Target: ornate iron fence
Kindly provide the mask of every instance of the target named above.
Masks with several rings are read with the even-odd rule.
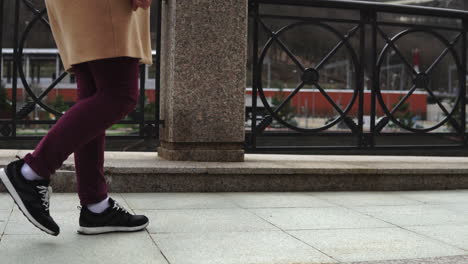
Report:
[[[54,76],[51,84],[43,91],[38,96],[33,90],[27,78],[23,67],[24,61],[23,53],[27,39],[36,26],[41,23],[47,27],[52,37],[45,7],[38,9],[31,0],[16,0],[14,4],[14,10],[4,10],[6,1],[0,0],[0,43],[5,43],[3,37],[5,12],[13,12],[14,23],[13,38],[10,45],[13,47],[13,57],[11,97],[11,105],[9,117],[0,119],[0,140],[37,139],[41,138],[41,135],[17,135],[18,125],[44,124],[49,125],[55,124],[56,120],[32,120],[24,118],[30,114],[38,106],[49,113],[55,115],[57,120],[64,114],[52,107],[42,100],[69,74],[62,70],[58,76]],[[150,139],[154,140],[159,138],[159,121],[160,61],[161,37],[160,29],[161,21],[161,1],[156,1],[152,8],[152,16],[156,18],[156,23],[157,27],[154,31],[156,35],[156,40],[154,44],[156,51],[153,55],[155,70],[155,87],[154,100],[155,104],[154,111],[150,118],[145,118],[145,108],[146,72],[145,65],[140,65],[140,77],[139,88],[140,94],[138,106],[132,114],[132,120],[122,120],[117,124],[138,125],[138,132],[134,134],[107,136],[108,139]],[[18,85],[18,81],[20,81],[24,90],[32,100],[21,106],[17,105]],[[20,11],[30,13],[32,18],[22,32],[20,32]],[[3,57],[2,50],[0,48],[0,56]],[[4,82],[1,78],[0,82]],[[3,72],[0,67],[0,72]]]
[[[251,47],[249,52],[252,82],[251,105],[247,110],[246,150],[251,152],[264,151],[364,150],[389,149],[398,150],[442,148],[451,149],[466,148],[466,37],[468,12],[434,8],[383,4],[355,1],[323,0],[250,0],[249,5]],[[335,114],[332,118],[322,118],[322,123],[312,122],[314,117],[309,114],[310,105],[304,104],[303,99],[311,94],[321,96],[322,100],[314,103],[328,104],[327,112]],[[297,79],[295,87],[287,90],[268,87],[274,74],[280,79],[286,68],[295,73]],[[346,73],[353,76],[339,85],[334,77],[327,76],[327,64],[339,65],[337,63],[347,64]],[[440,88],[447,77],[441,76],[445,71],[442,66],[450,68],[450,79],[446,83],[457,84],[450,93]],[[330,38],[337,40],[320,56],[308,56],[308,52],[316,52],[318,46],[331,43]],[[436,46],[443,47],[438,54],[424,57],[412,46],[433,52]],[[428,108],[445,117],[428,121]],[[401,79],[397,83],[401,90],[391,89],[391,76]],[[412,113],[417,103],[421,104],[421,116]],[[343,107],[337,100],[338,95],[348,97]],[[404,43],[409,39],[419,39],[427,40],[422,43]],[[298,106],[306,110],[304,117],[298,118]],[[272,54],[276,54],[276,70],[272,65]],[[387,75],[389,70],[399,68],[399,73]],[[389,100],[393,94],[400,94],[398,100]],[[309,42],[290,42],[308,38]],[[296,110],[286,109],[295,104]],[[282,92],[282,97],[271,98]],[[290,112],[297,115],[291,119]],[[425,65],[418,65],[422,59]],[[306,125],[308,120],[314,124]],[[340,58],[333,60],[340,53]]]

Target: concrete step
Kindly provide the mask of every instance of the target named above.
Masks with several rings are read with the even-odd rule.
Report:
[[[246,154],[244,162],[203,162],[169,161],[159,158],[156,152],[117,152],[107,151],[105,155],[104,171],[111,192],[184,192],[291,191],[378,191],[423,190],[468,189],[468,157],[391,156],[333,155],[300,155]],[[55,173],[52,183],[55,192],[76,192],[76,183],[73,153]],[[4,167],[9,162],[16,159],[15,155],[22,157],[31,150],[0,149],[0,167]],[[5,191],[1,185],[0,191]]]

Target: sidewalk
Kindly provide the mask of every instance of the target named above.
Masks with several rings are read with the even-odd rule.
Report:
[[[77,195],[72,193],[53,193],[51,197],[51,213],[61,227],[61,235],[55,237],[42,233],[29,223],[14,205],[8,194],[0,193],[0,264],[57,264],[99,263],[108,264],[247,264],[352,263],[364,261],[381,264],[427,263],[468,264],[468,190],[442,191],[366,192],[309,192],[177,193],[116,193],[110,194],[118,201],[136,213],[145,213],[151,220],[146,231],[134,233],[118,233],[93,236],[83,236],[76,233],[78,222]]]

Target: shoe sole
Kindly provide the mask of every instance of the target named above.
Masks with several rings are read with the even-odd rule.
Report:
[[[79,234],[90,235],[91,235],[114,232],[132,232],[139,231],[145,228],[149,223],[149,222],[139,226],[131,227],[114,226],[98,227],[83,227],[81,225],[77,231]]]
[[[26,208],[24,204],[18,194],[16,190],[9,179],[9,178],[6,173],[5,168],[1,168],[3,169],[0,169],[0,178],[15,203],[26,218],[35,226],[41,230],[51,235],[57,236],[58,234],[47,228],[41,224],[33,217],[32,216]]]

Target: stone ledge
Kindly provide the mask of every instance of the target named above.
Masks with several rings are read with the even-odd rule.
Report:
[[[265,191],[374,191],[457,189],[468,188],[468,157],[383,156],[341,155],[306,155],[245,154],[245,162],[215,162],[169,161],[159,158],[156,152],[105,152],[105,175],[113,192],[160,192],[167,191],[180,192]],[[60,192],[76,191],[76,182],[74,168],[74,158],[72,154],[57,171],[53,181],[54,190]],[[0,167],[15,159],[15,155],[24,156],[30,150],[0,150]]]
[[[244,151],[241,143],[236,144],[232,143],[223,143],[197,144],[189,143],[185,144],[181,143],[178,144],[161,141],[161,145],[157,149],[157,154],[162,158],[172,161],[187,161],[210,162],[240,162],[244,161]]]

